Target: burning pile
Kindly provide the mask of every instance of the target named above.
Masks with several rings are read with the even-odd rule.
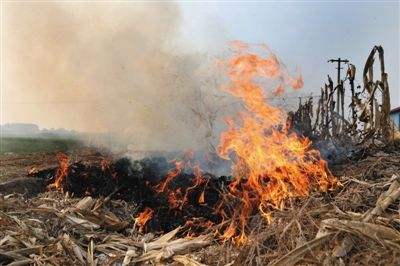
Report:
[[[325,191],[335,185],[336,181],[327,168],[325,161],[320,158],[319,152],[310,148],[310,141],[297,136],[286,124],[286,115],[284,111],[267,103],[264,88],[256,81],[261,78],[278,82],[277,86],[273,93],[282,93],[286,84],[297,90],[304,84],[301,76],[295,79],[289,76],[286,69],[273,53],[264,46],[260,47],[267,51],[271,54],[265,58],[249,52],[249,47],[243,43],[235,42],[235,56],[225,63],[231,83],[224,90],[243,101],[245,110],[238,114],[239,119],[227,118],[228,131],[222,133],[219,149],[219,155],[226,159],[230,159],[229,155],[233,154],[233,180],[228,189],[232,196],[238,198],[241,202],[232,214],[234,218],[224,234],[225,239],[235,237],[240,244],[246,241],[245,228],[250,217],[257,208],[264,217],[270,220],[271,216],[269,211],[271,208],[282,209],[287,199],[307,196],[312,188],[315,187]]]
[[[217,177],[202,172],[199,165],[188,155],[183,161],[173,161],[174,168],[165,159],[159,158],[157,163],[151,160],[136,161],[132,163],[127,159],[121,159],[114,162],[105,161],[99,166],[76,163],[69,166],[69,159],[64,155],[59,156],[60,167],[54,173],[54,183],[50,186],[62,191],[68,191],[77,196],[89,195],[94,196],[110,196],[138,203],[141,211],[137,216],[136,220],[140,230],[158,230],[167,231],[184,224],[193,232],[201,231],[213,225],[220,225],[217,230],[225,240],[232,239],[239,244],[245,244],[247,227],[250,217],[258,211],[266,220],[271,221],[271,210],[284,208],[285,204],[289,199],[307,196],[314,187],[324,192],[338,184],[328,169],[325,161],[320,158],[319,152],[311,148],[311,143],[308,139],[297,136],[286,123],[286,115],[284,111],[267,103],[263,83],[274,82],[276,87],[273,93],[283,93],[285,86],[290,86],[296,90],[303,86],[302,77],[292,78],[277,57],[264,46],[260,47],[270,53],[266,58],[249,52],[250,47],[236,41],[234,57],[223,63],[232,82],[223,89],[243,101],[245,110],[238,114],[238,119],[226,118],[228,129],[222,133],[218,152],[220,157],[233,161],[232,178]]]
[[[33,175],[44,178],[50,177],[50,187],[61,191],[66,192],[78,197],[90,196],[95,197],[105,197],[124,200],[138,205],[136,224],[140,231],[170,231],[181,225],[187,224],[189,229],[195,233],[202,231],[211,225],[221,222],[220,217],[213,211],[220,198],[220,189],[227,182],[225,177],[216,178],[210,175],[202,173],[197,165],[193,167],[195,171],[191,173],[187,170],[190,165],[190,160],[171,163],[162,157],[132,161],[126,157],[113,161],[105,159],[99,163],[89,163],[76,162],[68,165],[69,159],[65,154],[58,155],[59,167],[51,170],[45,170],[34,173]]]

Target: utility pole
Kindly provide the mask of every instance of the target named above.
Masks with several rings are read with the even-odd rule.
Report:
[[[341,116],[340,115],[340,109],[343,113],[341,115],[343,119],[344,115],[344,90],[340,74],[341,74],[341,63],[346,63],[350,62],[346,59],[341,59],[340,57],[337,59],[331,59],[327,61],[330,63],[337,63],[337,68],[338,72],[337,73],[337,84],[336,88],[337,92],[336,111],[337,115]],[[338,119],[337,120],[338,124],[337,122],[338,127],[335,131],[335,135],[337,135],[340,130],[341,132],[342,128],[342,121]]]
[[[341,59],[340,57],[337,59],[331,59],[327,61],[330,63],[337,63],[338,66],[337,67],[338,72],[337,77],[337,83],[338,85],[341,84],[341,80],[340,76],[341,72],[340,70],[344,68],[341,67],[341,63],[346,63],[350,62],[346,59]]]

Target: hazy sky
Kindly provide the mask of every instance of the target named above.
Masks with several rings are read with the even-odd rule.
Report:
[[[193,46],[200,50],[209,51],[213,49],[215,39],[226,40],[241,40],[252,43],[267,43],[293,71],[298,66],[304,76],[305,85],[304,91],[318,93],[320,87],[326,79],[326,74],[331,73],[332,78],[336,81],[336,73],[335,66],[326,62],[329,59],[339,57],[349,59],[357,68],[358,73],[356,82],[362,83],[362,72],[366,58],[374,45],[382,45],[385,51],[385,59],[391,91],[392,107],[400,106],[399,73],[399,1],[377,1],[373,2],[351,1],[291,1],[293,2],[235,3],[180,3],[183,10],[183,18],[182,29],[185,37]]]
[[[385,50],[385,61],[389,78],[393,108],[400,105],[399,78],[399,2],[366,2],[355,1],[315,2],[311,1],[295,2],[236,2],[230,3],[192,2],[122,2],[116,3],[66,2],[22,2],[14,1],[7,3],[3,11],[3,88],[2,123],[13,122],[31,122],[43,127],[63,127],[86,131],[123,130],[124,125],[131,125],[132,130],[144,129],[139,135],[149,135],[142,132],[161,132],[165,129],[168,135],[177,128],[173,123],[179,119],[181,102],[190,103],[190,98],[196,98],[193,93],[206,77],[213,75],[211,68],[204,71],[205,58],[209,55],[216,58],[225,52],[229,41],[236,40],[251,43],[264,43],[274,50],[292,72],[300,69],[306,84],[300,94],[318,93],[328,73],[336,80],[335,65],[326,63],[328,59],[340,57],[348,59],[357,66],[356,82],[362,84],[361,73],[366,59],[374,44],[382,45]],[[184,117],[181,122],[192,121],[192,117]],[[198,75],[198,66],[203,67],[202,75]]]

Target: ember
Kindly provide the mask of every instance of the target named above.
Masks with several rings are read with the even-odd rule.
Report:
[[[146,224],[153,216],[154,211],[150,208],[146,207],[144,211],[141,213],[139,215],[136,219],[136,223],[139,227],[140,231],[143,231],[143,229]]]

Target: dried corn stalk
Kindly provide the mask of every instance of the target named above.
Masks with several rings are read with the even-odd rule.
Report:
[[[385,143],[390,142],[393,138],[393,124],[390,119],[390,101],[389,86],[387,80],[388,75],[385,71],[384,60],[384,52],[382,46],[374,46],[366,61],[363,73],[363,89],[358,85],[356,90],[354,82],[356,73],[356,66],[349,64],[345,80],[341,80],[335,87],[330,76],[328,74],[328,83],[322,88],[317,107],[314,111],[312,104],[312,98],[309,99],[303,104],[300,98],[298,110],[289,115],[295,129],[305,136],[321,140],[333,138],[335,140],[341,142],[350,140],[354,143],[364,143],[368,141],[380,140]],[[351,117],[345,118],[345,104],[346,80],[349,84],[351,93],[351,101],[349,105],[348,104]],[[374,81],[374,67],[375,56],[378,52],[381,74],[379,80]],[[315,117],[315,121],[311,122],[313,117]],[[361,129],[360,124],[364,126]],[[380,98],[377,93],[381,94]]]

